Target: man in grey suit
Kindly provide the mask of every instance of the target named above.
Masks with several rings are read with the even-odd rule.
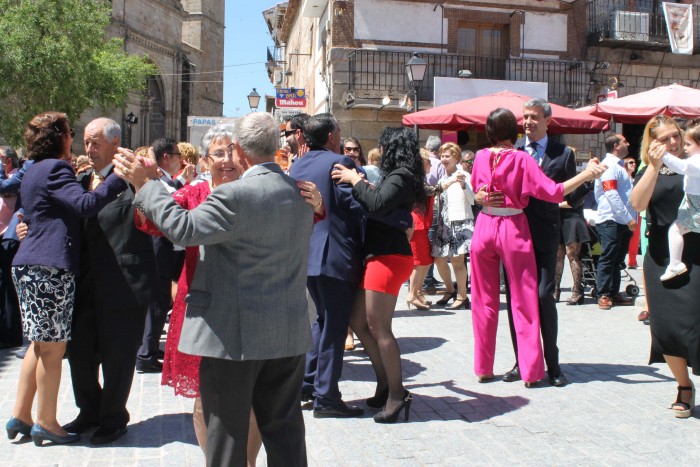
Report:
[[[301,196],[294,180],[284,174],[274,160],[279,138],[279,130],[272,117],[264,113],[252,113],[237,120],[229,155],[241,177],[239,181],[218,186],[197,209],[188,211],[178,206],[162,184],[147,181],[156,177],[155,170],[123,148],[115,159],[118,173],[137,188],[135,204],[173,242],[184,246],[201,245],[195,274],[187,299],[187,310],[179,346],[179,351],[203,357],[200,369],[200,390],[207,429],[206,460],[208,466],[245,465],[249,415],[252,404],[270,465],[306,466],[305,428],[299,401],[304,368],[304,355],[311,345],[305,286],[309,240],[313,224],[313,212]]]

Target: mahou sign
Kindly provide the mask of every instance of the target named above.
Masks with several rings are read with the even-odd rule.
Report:
[[[306,106],[306,100],[305,89],[289,88],[279,88],[276,92],[276,97],[275,104],[277,108],[302,108]]]

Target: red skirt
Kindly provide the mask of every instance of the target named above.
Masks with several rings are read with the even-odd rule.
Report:
[[[413,255],[413,266],[426,266],[433,263],[433,258],[431,255],[431,247],[428,235],[428,229],[421,229],[419,230],[415,230],[411,239],[410,243]]]
[[[365,266],[365,271],[362,284],[364,289],[391,294],[397,297],[401,286],[410,276],[413,269],[413,257],[404,255],[383,255],[368,259]]]

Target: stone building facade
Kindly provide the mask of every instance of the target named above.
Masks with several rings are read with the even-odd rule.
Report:
[[[619,97],[673,82],[693,87],[698,85],[698,57],[671,55],[659,2],[644,0],[448,0],[439,3],[423,0],[290,0],[278,4],[273,15],[265,14],[274,43],[274,53],[268,54],[268,71],[275,86],[305,88],[308,98],[306,113],[331,111],[339,120],[343,135],[359,137],[364,147],[372,147],[384,126],[400,124],[402,116],[410,111],[411,89],[403,66],[415,51],[428,62],[428,75],[417,92],[420,110],[434,106],[433,77],[457,78],[459,70],[469,69],[474,78],[505,80],[503,89],[508,89],[507,81],[547,82],[550,102],[575,108],[594,103],[609,91],[618,90]],[[604,135],[566,135],[562,141],[594,155],[602,155]],[[467,147],[476,149],[485,144],[484,136],[470,132]],[[613,130],[634,136],[641,130],[632,126],[614,125]],[[422,142],[432,132],[420,131]]]
[[[95,109],[85,112],[76,128],[79,134],[74,143],[74,152],[78,154],[85,152],[82,146],[82,131],[86,123],[98,116],[108,115],[122,126],[123,133],[122,144],[133,148],[147,144],[159,137],[169,137],[179,140],[187,140],[187,115],[221,116],[223,111],[224,20],[225,2],[218,0],[112,0],[112,21],[107,31],[107,36],[123,38],[125,50],[129,53],[146,56],[158,69],[158,73],[148,78],[145,91],[131,93],[125,107],[106,111]],[[128,123],[127,118],[130,114],[137,119],[137,123]]]

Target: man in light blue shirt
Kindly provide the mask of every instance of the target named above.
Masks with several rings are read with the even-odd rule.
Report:
[[[614,305],[632,305],[634,300],[624,297],[619,291],[621,278],[620,273],[632,234],[637,227],[637,214],[632,208],[629,201],[632,189],[632,181],[624,167],[622,159],[628,154],[629,143],[622,134],[614,134],[606,138],[605,145],[607,153],[602,163],[608,167],[601,178],[595,181],[594,193],[598,204],[596,219],[596,226],[601,243],[602,251],[598,262],[597,279],[597,288],[598,308],[608,310]]]

